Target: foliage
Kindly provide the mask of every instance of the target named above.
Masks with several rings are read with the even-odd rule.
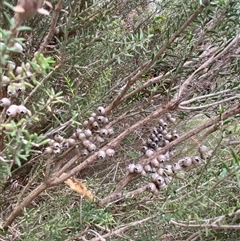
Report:
[[[13,13],[14,1],[2,2],[0,8],[4,14],[0,17],[0,98],[1,102],[0,125],[0,222],[2,239],[21,240],[132,240],[238,240],[240,225],[240,157],[239,146],[240,140],[239,71],[240,67],[239,28],[239,2],[235,0],[222,1],[142,1],[91,1],[85,0],[79,1],[53,0],[50,4],[42,6],[50,12],[49,17],[38,13],[17,25],[17,12]],[[151,139],[156,128],[161,129],[164,142],[161,147],[159,139],[155,148]],[[153,174],[158,172],[162,168],[163,185],[157,184]],[[172,168],[176,163],[180,165],[180,170],[171,173],[166,166]],[[160,163],[159,155],[170,156],[170,160]],[[86,191],[95,196],[93,201],[86,200]],[[195,156],[201,156],[200,164],[192,164]],[[142,146],[151,147],[152,155],[148,155]],[[83,189],[76,192],[75,184],[79,184]],[[157,158],[158,166],[154,167],[153,156]],[[208,149],[203,154],[199,148],[203,146]],[[186,157],[190,157],[191,165],[186,165]],[[140,171],[148,165],[152,171]],[[11,101],[11,105],[5,104],[6,97]],[[73,191],[66,187],[67,182]]]

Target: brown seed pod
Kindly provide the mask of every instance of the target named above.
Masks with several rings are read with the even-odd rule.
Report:
[[[82,140],[84,141],[82,142],[84,147],[88,148],[88,147],[91,143],[89,140],[85,139],[86,140]]]
[[[105,108],[101,106],[97,108],[97,112],[101,114],[101,115],[105,115]]]
[[[188,167],[192,165],[192,159],[190,157],[186,157],[178,161],[179,165],[183,167]]]
[[[141,173],[142,176],[147,176],[147,174],[145,170],[143,169]]]
[[[1,79],[1,86],[7,86],[10,82],[10,80],[8,76],[3,75]],[[1,45],[0,47],[1,49]]]
[[[106,155],[110,157],[111,157],[115,154],[115,150],[110,148],[106,150]]]
[[[2,98],[0,101],[0,105],[2,105],[4,107],[9,107],[11,104],[11,102],[9,98]]]
[[[103,137],[107,136],[108,134],[108,130],[103,128],[103,129],[100,130],[99,134]]]
[[[55,141],[52,145],[53,148],[56,149],[60,149],[61,147],[60,143]]]
[[[86,139],[86,135],[82,132],[78,134],[78,139],[81,140],[85,140]]]
[[[96,130],[98,130],[100,127],[97,121],[95,121],[92,123],[92,127]]]
[[[192,164],[196,165],[200,165],[201,164],[201,160],[200,157],[196,156],[194,156],[190,159],[192,159]]]
[[[54,135],[54,140],[59,143],[63,142],[64,141],[64,137],[57,133]]]
[[[86,137],[88,137],[92,136],[92,131],[90,129],[86,129],[85,131],[84,129],[84,135],[85,133]]]
[[[90,151],[91,152],[96,151],[97,148],[95,144],[91,143],[90,143],[87,148],[89,152]]]
[[[51,147],[47,147],[43,150],[43,154],[52,154],[53,153],[53,149]]]
[[[207,153],[209,152],[208,147],[204,145],[200,145],[198,149],[201,159],[205,159],[204,160],[208,159],[209,154]]]
[[[14,62],[10,61],[8,61],[7,67],[9,71],[13,71],[15,69],[16,65]]]
[[[166,118],[168,119],[172,117],[171,113],[166,113]]]
[[[159,167],[160,165],[160,164],[157,159],[158,158],[155,158],[150,161],[152,167]]]
[[[48,140],[48,144],[51,146],[53,146],[53,145],[55,142],[55,140],[49,138]]]
[[[61,143],[61,147],[65,150],[69,148],[69,144],[66,140]]]
[[[82,127],[87,127],[89,124],[90,123],[86,120],[87,121],[84,121],[82,125],[84,126]]]
[[[170,134],[168,134],[164,136],[165,140],[171,141],[172,139],[172,135]]]
[[[155,183],[149,183],[148,182],[147,187],[146,189],[151,192],[155,194],[159,193],[158,192],[158,189]]]
[[[67,140],[66,138],[66,142],[70,145],[68,146],[74,146],[76,144],[76,140],[72,138],[68,138]]]
[[[167,160],[165,155],[161,154],[157,157],[157,161],[158,160],[160,164],[166,162],[166,160]]]
[[[76,134],[79,135],[79,134],[84,132],[83,131],[81,128],[77,128],[76,130]]]
[[[164,120],[163,119],[159,119],[159,121],[158,121],[161,127],[162,126],[163,128]]]
[[[153,174],[152,175],[152,179],[154,182],[154,184],[155,182],[157,186],[160,186],[164,184],[164,182],[165,182],[163,177],[159,175],[157,174],[159,173],[155,173]]]
[[[174,123],[176,122],[176,118],[171,117],[171,118],[168,119],[169,122],[173,124]]]
[[[97,116],[96,119],[98,122],[103,124],[104,122],[105,117],[103,116]]]
[[[89,155],[89,151],[87,149],[83,149],[82,152],[83,157],[84,156],[88,156]]]
[[[145,154],[148,149],[148,147],[146,146],[142,146],[141,149],[141,151]]]
[[[154,150],[150,149],[148,149],[145,154],[148,158],[149,157],[153,155],[154,155],[155,151],[154,153]]]
[[[18,108],[18,114],[20,115],[24,115],[28,113],[28,109],[24,106],[23,105],[19,105]]]
[[[136,164],[134,168],[134,172],[140,174],[143,170],[143,166],[140,164]]]
[[[99,150],[98,155],[99,160],[100,159],[104,159],[106,157],[106,153],[102,150]]]
[[[95,118],[91,116],[88,118],[88,121],[91,125],[95,120]]]
[[[17,92],[14,85],[12,84],[10,84],[9,86],[8,84],[7,91],[8,96],[13,97],[11,96],[15,97],[19,94]]]
[[[127,167],[128,172],[130,173],[134,173],[135,171],[135,164],[129,164]]]
[[[108,124],[109,122],[109,120],[106,116],[103,121],[104,124]]]
[[[57,148],[58,149],[54,149],[53,152],[53,153],[57,155],[62,153],[61,149]]]
[[[17,116],[18,112],[18,106],[16,105],[10,105],[7,110],[6,113],[7,116],[13,118]]]
[[[152,169],[151,165],[147,164],[144,166],[144,170],[147,172],[153,172],[153,167]]]

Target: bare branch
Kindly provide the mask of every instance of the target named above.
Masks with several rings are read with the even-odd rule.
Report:
[[[56,31],[56,26],[59,15],[62,8],[62,5],[63,1],[61,0],[59,0],[55,8],[54,15],[53,15],[51,23],[48,34],[47,35],[44,40],[44,42],[40,45],[39,52],[42,53],[45,49],[46,47],[52,39],[53,38]]]
[[[118,234],[120,234],[128,230],[132,227],[139,225],[145,222],[155,218],[158,215],[156,214],[153,215],[147,218],[141,220],[126,224],[122,227],[116,229],[106,234],[102,235],[103,238],[106,238],[114,236]],[[88,241],[102,241],[98,238],[94,238],[90,240]]]
[[[233,39],[219,54],[214,57],[214,56],[211,57],[203,64],[188,77],[180,87],[178,92],[175,95],[174,99],[179,99],[182,95],[182,94],[187,88],[187,87],[191,82],[194,79],[195,75],[206,68],[215,61],[219,59],[221,57],[230,49],[234,46],[238,44],[240,39],[240,33],[233,38]]]
[[[218,101],[204,105],[190,107],[182,106],[180,103],[179,108],[179,109],[184,110],[189,110],[187,111],[194,110],[200,110],[214,106],[224,103],[237,99],[239,99],[240,97],[240,95],[235,95],[235,96],[228,98]]]

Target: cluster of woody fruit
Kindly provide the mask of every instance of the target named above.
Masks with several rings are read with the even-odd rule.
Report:
[[[143,176],[151,175],[151,182],[147,184],[147,190],[155,194],[159,193],[159,190],[165,187],[172,182],[174,176],[177,177],[183,177],[184,175],[183,170],[193,166],[197,166],[201,164],[201,160],[209,158],[210,152],[205,145],[200,145],[198,149],[199,156],[184,157],[172,164],[171,164],[171,158],[174,154],[173,150],[170,150],[163,154],[161,154],[156,157],[156,152],[160,150],[172,141],[177,139],[179,136],[176,130],[169,131],[167,122],[171,123],[175,123],[176,119],[172,117],[171,113],[166,113],[166,121],[159,119],[158,124],[154,127],[152,129],[146,140],[144,140],[141,150],[144,154],[146,158],[150,158],[150,161],[144,165],[140,163],[136,164],[130,163],[127,168],[129,173],[136,173]],[[152,160],[150,156],[154,156]]]
[[[6,91],[2,91],[4,97],[5,93],[7,96],[0,99],[0,104],[3,108],[2,115],[4,115],[9,119],[21,119],[21,116],[28,114],[30,115],[30,111],[21,103],[20,97],[25,91],[27,85],[31,85],[26,81],[33,76],[31,69],[30,63],[22,64],[22,66],[17,66],[13,61],[8,61],[2,75],[0,77],[0,86],[2,89],[6,89]],[[14,48],[17,52],[21,53],[23,50],[22,46],[18,43],[14,43]]]
[[[70,138],[65,138],[61,135],[57,133],[54,135],[52,139],[48,138],[48,146],[44,150],[44,154],[48,156],[54,154],[60,154],[66,150],[72,147],[77,148],[80,152],[80,156],[86,157],[97,151],[98,157],[99,159],[103,159],[107,157],[112,157],[115,153],[114,149],[109,148],[104,151],[102,150],[98,150],[100,146],[104,143],[106,139],[114,134],[114,128],[106,127],[109,121],[105,114],[105,107],[98,107],[96,112],[92,113],[88,119],[82,123],[81,128],[77,128]]]

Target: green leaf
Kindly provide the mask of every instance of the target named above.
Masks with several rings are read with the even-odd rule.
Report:
[[[240,159],[236,152],[231,148],[230,151],[234,161],[234,164],[235,162],[238,166],[240,163]]]

